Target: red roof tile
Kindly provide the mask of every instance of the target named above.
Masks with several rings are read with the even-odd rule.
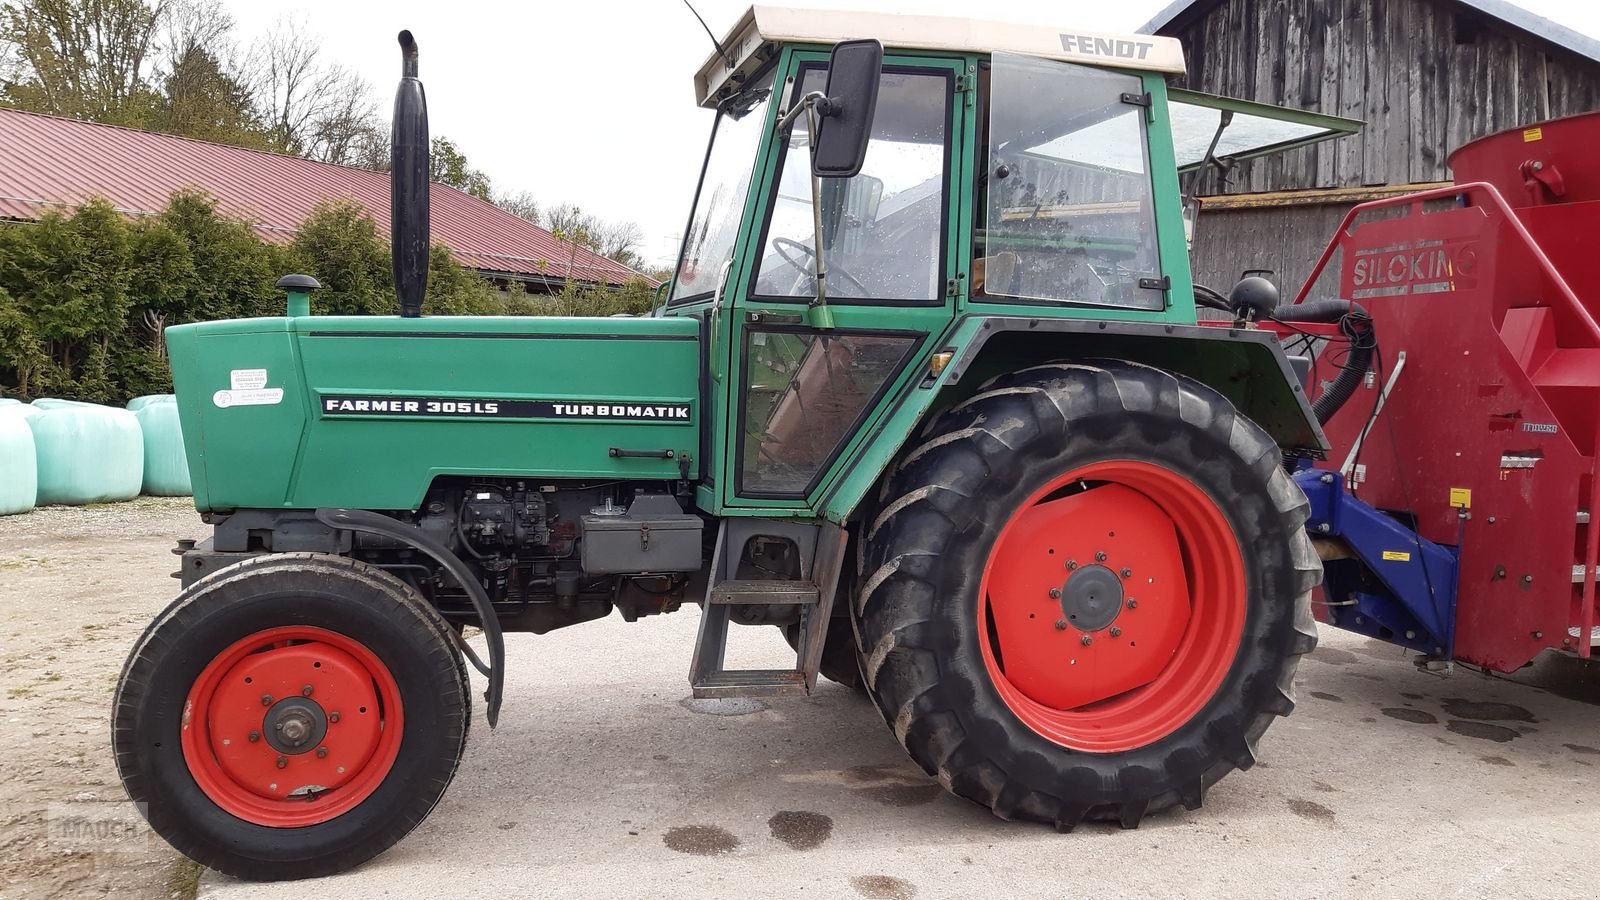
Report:
[[[357,201],[372,217],[383,235],[389,231],[389,178],[388,174],[138,130],[0,108],[0,218],[35,219],[49,209],[70,209],[99,194],[130,216],[159,213],[175,190],[195,187],[217,199],[221,211],[250,220],[265,239],[286,244],[318,202],[343,198]],[[572,248],[544,229],[455,188],[435,183],[432,188],[431,221],[433,241],[446,244],[461,265],[487,272],[565,279]],[[574,280],[619,284],[642,273],[580,248],[570,269]]]

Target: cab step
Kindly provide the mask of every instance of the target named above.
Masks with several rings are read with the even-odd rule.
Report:
[[[848,533],[832,523],[768,522],[751,519],[725,519],[719,527],[707,591],[702,606],[700,627],[689,679],[694,698],[762,697],[809,694],[815,685],[829,620],[844,560]],[[758,604],[787,605],[800,607],[800,637],[792,669],[724,669],[732,607]],[[745,542],[753,535],[777,533],[792,539],[800,553],[802,580],[739,579],[731,577],[737,570]]]
[[[804,674],[795,670],[773,669],[755,669],[751,670],[730,670],[713,673],[693,685],[693,694],[697,699],[731,697],[762,697],[792,695],[805,695],[807,691]]]
[[[713,585],[710,593],[709,602],[715,605],[780,604],[813,605],[819,602],[820,590],[813,581],[743,580],[728,580]]]

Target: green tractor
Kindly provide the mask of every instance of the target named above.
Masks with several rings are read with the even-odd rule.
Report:
[[[1177,41],[942,19],[756,9],[743,18],[695,78],[699,100],[716,118],[676,272],[649,317],[422,317],[428,243],[427,125],[414,41],[402,32],[404,76],[395,105],[392,226],[398,317],[312,316],[313,278],[288,275],[286,316],[179,325],[166,332],[196,500],[210,537],[179,543],[182,591],[133,647],[114,698],[114,750],[122,781],[158,833],[191,859],[247,879],[299,878],[345,871],[394,845],[438,803],[462,757],[471,716],[468,664],[483,674],[488,724],[499,716],[507,632],[544,632],[620,613],[628,622],[698,604],[701,630],[688,677],[696,698],[809,693],[821,674],[866,692],[914,761],[951,791],[1000,815],[1069,829],[1088,820],[1136,826],[1145,815],[1180,804],[1193,810],[1218,778],[1249,765],[1271,719],[1290,713],[1296,660],[1316,643],[1308,602],[1321,568],[1303,528],[1307,501],[1282,468],[1284,452],[1317,453],[1325,442],[1294,369],[1273,334],[1241,324],[1197,325],[1179,171],[1331,136],[1349,123],[1167,89],[1184,62]],[[796,651],[792,664],[755,671],[724,666],[731,624],[781,627]]]

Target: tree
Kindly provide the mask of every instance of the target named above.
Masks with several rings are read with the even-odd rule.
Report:
[[[388,250],[378,238],[375,223],[359,204],[346,200],[317,204],[289,248],[298,270],[311,274],[321,282],[322,289],[313,294],[313,308],[317,314],[355,315],[392,314],[396,305]]]
[[[251,89],[273,150],[331,162],[346,162],[362,135],[377,127],[370,86],[356,74],[336,64],[324,62],[321,42],[307,34],[302,23],[285,18],[251,50],[247,67],[257,75]]]
[[[138,127],[147,121],[155,96],[149,82],[151,57],[159,25],[169,9],[169,0],[94,0],[10,0],[0,10],[0,42],[10,46],[16,69],[0,86],[0,93],[7,105],[26,110]]]
[[[559,238],[630,267],[639,268],[644,262],[637,250],[643,236],[637,223],[627,222],[610,223],[584,212],[578,205],[564,203],[547,209],[542,216],[544,225]]]
[[[246,86],[225,68],[212,52],[199,45],[188,49],[164,76],[162,98],[148,125],[155,130],[177,135],[256,149],[270,149],[269,140],[254,111],[252,99]]]
[[[492,191],[488,177],[482,172],[471,167],[463,153],[448,138],[434,137],[430,146],[430,177],[432,181],[452,186],[485,201],[492,202]]]
[[[157,80],[161,88],[158,104],[149,127],[167,133],[258,149],[270,148],[264,127],[257,113],[251,87],[241,69],[237,49],[231,39],[233,21],[215,0],[182,0],[169,6],[162,22]]]
[[[499,194],[491,201],[497,206],[506,211],[537,225],[541,223],[541,207],[530,191],[521,191],[514,194]]]

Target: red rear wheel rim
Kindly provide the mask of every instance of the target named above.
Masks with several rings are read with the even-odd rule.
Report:
[[[1123,752],[1159,741],[1192,719],[1213,698],[1237,655],[1245,620],[1247,588],[1243,556],[1227,518],[1207,493],[1185,477],[1162,466],[1135,460],[1109,460],[1081,466],[1051,480],[1027,499],[1002,527],[984,570],[978,607],[980,644],[987,673],[1009,709],[1033,731],[1062,746],[1088,752]]]
[[[187,695],[181,729],[181,746],[188,769],[203,792],[222,809],[245,821],[269,827],[300,827],[328,821],[358,806],[384,781],[398,756],[403,728],[403,711],[397,683],[385,665],[363,643],[329,630],[306,626],[287,626],[260,630],[228,646],[202,670]]]

